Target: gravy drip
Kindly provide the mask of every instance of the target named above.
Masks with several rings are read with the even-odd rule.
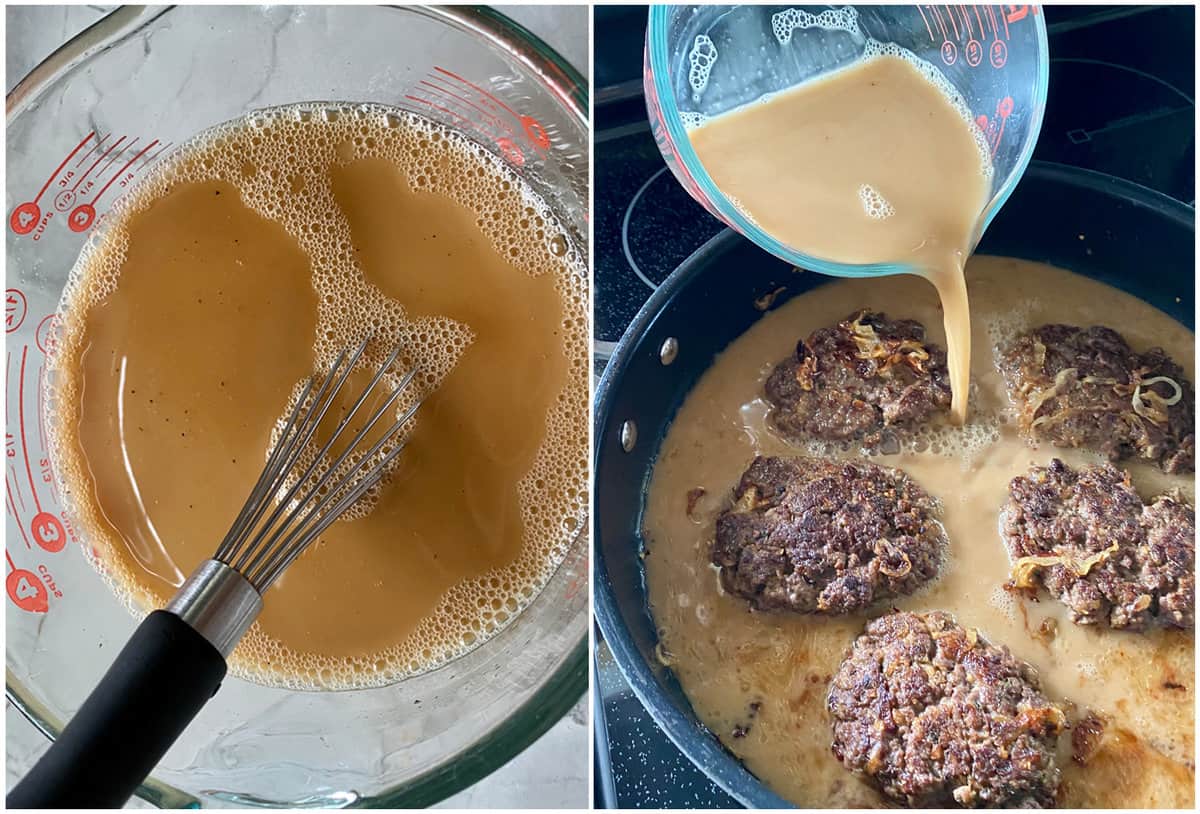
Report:
[[[1100,462],[1099,455],[1080,450],[1033,447],[1017,435],[992,348],[1023,328],[1050,322],[1111,325],[1137,349],[1160,345],[1194,376],[1194,335],[1141,300],[1092,280],[1044,265],[1005,258],[974,257],[967,267],[968,288],[974,306],[973,343],[979,350],[972,363],[972,416],[965,426],[933,426],[906,443],[899,454],[873,456],[874,463],[902,468],[941,503],[950,548],[941,575],[921,592],[892,603],[905,610],[944,610],[1038,668],[1045,695],[1065,705],[1073,721],[1094,710],[1110,721],[1101,751],[1084,767],[1071,761],[1069,733],[1060,741],[1061,805],[1120,807],[1191,807],[1193,798],[1195,677],[1193,636],[1189,632],[1157,630],[1139,634],[1074,625],[1059,602],[1043,592],[1037,602],[1012,596],[1003,589],[1011,563],[999,534],[999,513],[1011,478],[1058,456],[1074,467]],[[699,717],[750,770],[782,796],[808,807],[883,806],[881,795],[843,769],[831,752],[830,720],[824,706],[828,683],[868,616],[824,617],[751,611],[745,599],[723,593],[709,555],[717,515],[731,504],[733,488],[755,455],[821,454],[853,459],[858,450],[826,445],[798,448],[773,435],[761,395],[764,381],[776,363],[792,352],[797,339],[863,306],[927,324],[933,342],[943,342],[936,296],[916,277],[832,281],[789,301],[768,314],[721,353],[685,399],[663,442],[648,490],[644,519],[648,596],[663,651]],[[1167,475],[1151,464],[1129,463],[1133,484],[1145,499],[1179,487],[1194,506],[1194,477]],[[689,491],[705,489],[689,517]],[[1058,634],[1049,640],[1037,633],[1052,623]]]

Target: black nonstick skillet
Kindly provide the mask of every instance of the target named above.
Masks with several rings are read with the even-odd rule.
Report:
[[[595,400],[594,607],[599,626],[628,684],[673,742],[716,783],[745,805],[761,807],[789,806],[742,766],[697,719],[674,676],[655,657],[656,630],[649,614],[639,549],[645,491],[662,438],[685,396],[716,355],[764,314],[754,302],[784,285],[772,308],[830,279],[814,273],[795,274],[790,265],[770,255],[728,229],[697,250],[663,283],[634,319],[605,370]],[[1045,262],[1102,281],[1149,302],[1188,327],[1194,329],[1195,291],[1194,209],[1136,184],[1087,170],[1034,162],[983,238],[977,252]]]

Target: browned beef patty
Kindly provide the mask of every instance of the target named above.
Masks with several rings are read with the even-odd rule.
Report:
[[[999,365],[1024,430],[1059,447],[1082,447],[1099,451],[1114,461],[1135,457],[1154,461],[1169,473],[1194,471],[1195,441],[1194,388],[1181,367],[1157,347],[1142,353],[1134,352],[1119,333],[1102,325],[1085,328],[1049,323],[1018,336],[1000,350]]]
[[[839,614],[860,610],[879,600],[911,593],[937,574],[945,545],[944,531],[937,520],[935,501],[903,472],[870,464],[801,457],[777,458],[757,458],[743,475],[735,491],[735,504],[718,517],[711,561],[720,567],[723,588],[750,600],[756,608]]]
[[[886,315],[863,310],[850,315],[836,325],[820,329],[798,343],[795,354],[777,365],[765,384],[766,398],[773,407],[771,421],[783,437],[796,442],[807,440],[859,440],[871,447],[899,436],[950,407],[951,397],[945,349],[926,342],[924,325],[914,320],[889,320]]]
[[[831,682],[827,705],[833,721],[833,753],[845,767],[872,780],[887,797],[912,807],[938,807],[956,804],[967,807],[1041,807],[1053,805],[1060,777],[1055,758],[1056,741],[1065,724],[1064,713],[1040,692],[1034,669],[1011,655],[1007,648],[987,643],[976,631],[960,627],[949,614],[936,611],[923,614],[896,612],[871,621],[855,643]]]
[[[1153,624],[1190,629],[1194,628],[1194,569],[1195,525],[1193,508],[1175,497],[1161,496],[1146,506],[1131,485],[1128,474],[1108,464],[1074,470],[1056,458],[1048,467],[1033,467],[1028,474],[1012,480],[1009,487],[1010,498],[1001,514],[1002,535],[1014,561],[1013,583],[1020,588],[1044,587],[1068,606],[1072,620],[1079,624],[1106,623],[1114,628],[1141,629]]]

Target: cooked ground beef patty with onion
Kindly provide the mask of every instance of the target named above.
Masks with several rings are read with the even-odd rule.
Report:
[[[1076,624],[1106,624],[1113,628],[1140,630],[1155,625],[1193,630],[1195,582],[1194,561],[1195,533],[1194,509],[1177,496],[1163,495],[1146,505],[1132,487],[1128,474],[1108,464],[1074,470],[1056,458],[1048,467],[1032,467],[1029,473],[1011,480],[1008,501],[1001,513],[1002,534],[1014,563],[1012,582],[1015,587],[1034,591],[1042,587],[1064,602]]]
[[[1022,334],[999,350],[999,365],[1023,430],[1058,447],[1080,447],[1099,451],[1113,461],[1135,458],[1153,461],[1168,473],[1194,472],[1195,440],[1194,389],[1183,370],[1159,347],[1137,354],[1119,333],[1102,325],[1085,328],[1049,323]]]
[[[1052,807],[1061,776],[1055,758],[1057,738],[1065,727],[1065,713],[1042,694],[1033,668],[1012,656],[1007,648],[988,643],[976,631],[959,626],[949,614],[936,611],[922,614],[897,612],[872,620],[854,644],[831,682],[826,704],[832,718],[834,755],[851,771],[865,776],[893,801],[912,807]]]
[[[866,447],[887,446],[935,416],[947,412],[952,402],[945,349],[926,341],[924,325],[914,320],[890,320],[886,314],[861,310],[832,326],[820,329],[798,343],[794,354],[776,366],[765,384],[765,397],[772,407],[771,421],[779,433],[791,442],[861,440]]]
[[[723,588],[748,599],[757,608],[765,610],[785,609],[806,613],[841,614],[865,609],[880,600],[912,593],[937,575],[945,546],[945,533],[938,521],[935,501],[903,472],[864,462],[844,462],[808,457],[758,457],[745,472],[735,490],[733,506],[718,517],[711,561],[720,568]]]

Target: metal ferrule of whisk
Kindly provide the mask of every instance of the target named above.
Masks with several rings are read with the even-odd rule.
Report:
[[[394,407],[416,373],[415,368],[405,374],[361,427],[343,446],[331,462],[327,457],[400,355],[400,347],[395,348],[316,454],[299,474],[307,446],[370,342],[370,336],[352,352],[343,350],[323,379],[309,378],[284,425],[253,490],[212,559],[205,560],[185,581],[165,608],[195,629],[226,658],[261,613],[263,593],[318,536],[383,478],[391,462],[404,448],[397,438],[420,404],[415,400],[369,448],[361,449],[369,433]],[[347,461],[356,453],[360,460],[347,467]]]
[[[262,596],[245,577],[228,565],[215,559],[207,559],[187,578],[164,609],[179,617],[207,639],[223,657],[228,657],[260,613],[263,605]]]

